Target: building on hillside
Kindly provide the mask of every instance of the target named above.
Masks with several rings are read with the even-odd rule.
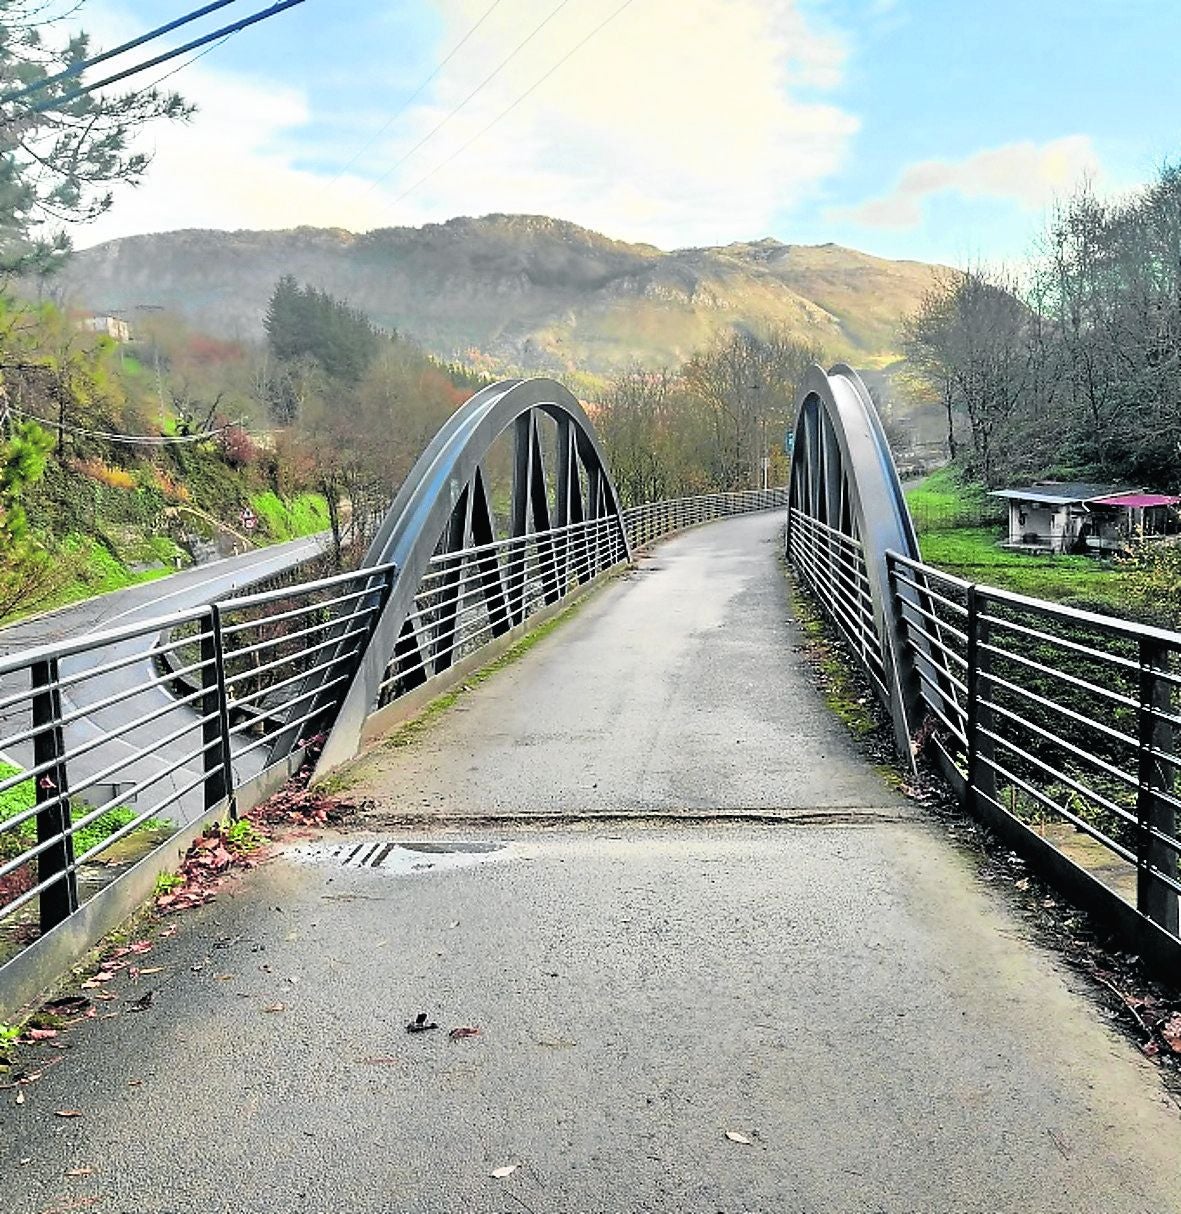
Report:
[[[85,331],[104,335],[119,343],[128,343],[131,339],[131,331],[128,322],[115,316],[96,314],[82,318],[79,322],[79,328]]]
[[[1008,500],[1009,516],[1007,548],[1031,552],[1104,554],[1122,551],[1135,537],[1160,538],[1181,533],[1181,516],[1177,510],[1181,497],[1145,492],[1123,485],[1042,481],[1026,487],[994,491],[992,496]]]

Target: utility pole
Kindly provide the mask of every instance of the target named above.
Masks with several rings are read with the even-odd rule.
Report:
[[[761,467],[761,489],[766,490],[769,488],[769,454],[767,444],[767,419],[765,415],[761,419],[762,458]]]

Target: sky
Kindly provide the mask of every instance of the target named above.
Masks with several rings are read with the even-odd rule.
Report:
[[[74,236],[79,247],[130,234],[190,227],[287,228],[306,224],[362,231],[501,211],[553,215],[620,238],[670,249],[773,237],[786,243],[836,242],[882,256],[949,263],[1018,261],[1028,255],[1053,206],[1087,179],[1100,193],[1122,193],[1149,179],[1164,161],[1181,156],[1181,91],[1171,86],[1181,15],[1178,0],[555,0],[307,0],[228,40],[167,80],[200,108],[188,126],[158,126],[142,138],[156,159],[144,184],[119,193],[111,213]],[[87,0],[77,18],[101,48],[116,44],[197,6],[195,0]],[[239,0],[171,38],[174,45],[266,6],[265,0]]]

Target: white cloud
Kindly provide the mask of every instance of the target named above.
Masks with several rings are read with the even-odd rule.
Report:
[[[1041,144],[1025,141],[983,150],[959,160],[928,160],[908,165],[891,192],[849,208],[835,208],[829,213],[832,217],[876,228],[912,228],[922,224],[925,200],[935,195],[954,192],[966,198],[996,198],[1010,200],[1030,209],[1040,208],[1078,184],[1084,177],[1099,175],[1101,164],[1089,136],[1071,135]]]
[[[496,211],[548,213],[620,236],[669,246],[720,241],[767,232],[776,215],[809,197],[841,164],[857,124],[855,117],[815,96],[841,82],[846,51],[836,38],[816,33],[790,0],[636,0],[486,134],[480,133],[616,8],[621,0],[582,0],[563,9],[508,67],[419,150],[396,163],[464,98],[553,7],[553,0],[521,0],[498,10],[434,83],[428,103],[413,106],[364,157],[364,180],[355,167],[339,180],[301,167],[313,146],[302,141],[312,115],[306,90],[293,81],[277,86],[211,69],[215,54],[174,81],[201,109],[191,126],[157,131],[157,157],[142,188],[119,194],[115,208],[78,243],[183,226],[280,228],[306,223],[360,229]],[[487,0],[437,0],[448,28],[442,44],[451,46],[487,7]],[[107,13],[112,35],[119,29],[112,5],[95,5],[87,13]],[[398,164],[375,188],[368,182]],[[372,130],[384,115],[364,115]]]

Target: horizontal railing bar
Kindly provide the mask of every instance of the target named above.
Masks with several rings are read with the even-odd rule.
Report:
[[[1014,662],[1037,673],[1057,679],[1086,692],[1127,708],[1137,710],[1140,706],[1139,700],[1090,682],[1090,681],[1036,661],[1025,656],[981,640],[978,647],[996,658]]]
[[[314,593],[320,590],[361,580],[372,580],[397,571],[394,563],[389,562],[331,576],[311,582],[299,583],[293,586],[220,601],[219,606],[223,614],[296,596]],[[365,591],[380,591],[381,586],[365,587]]]
[[[1034,765],[1047,774],[1053,782],[1064,784],[1080,796],[1094,803],[1132,827],[1138,826],[1138,820],[1134,812],[1128,810],[1074,777],[1056,768],[1003,735],[984,726],[977,726],[981,733],[1003,747],[1010,753]]]
[[[974,584],[933,567],[907,557],[893,550],[888,550],[886,554],[887,561],[892,564],[900,564],[926,577],[935,579],[965,592]]]
[[[52,642],[16,653],[0,659],[0,677],[25,669],[34,664],[68,657],[136,638],[172,627],[206,618],[212,612],[209,604],[115,629],[84,634],[78,637]]]
[[[1130,863],[1136,864],[1135,853],[1122,845],[1088,822],[1056,802],[1036,788],[1011,772],[993,758],[981,753],[979,760],[1053,812],[1059,815]],[[977,795],[982,795],[1011,817],[1016,817],[1008,809],[976,788]]]
[[[1031,731],[1053,745],[1062,749],[1133,788],[1139,788],[1139,781],[1137,777],[1110,763],[1091,752],[1085,750],[1015,712],[982,696],[979,699],[980,705],[1004,717],[1020,727]]]
[[[1135,672],[1139,671],[1140,665],[1137,660],[1090,647],[1063,637],[1058,637],[998,616],[980,613],[981,622],[1062,648],[1072,651],[1105,664],[1113,664]]]
[[[1027,700],[1067,717],[1088,728],[1092,728],[1133,750],[1138,750],[1138,741],[1105,724],[1011,682],[991,671],[979,671],[980,680],[986,680],[996,686],[1002,687]]]
[[[895,581],[912,588],[920,594],[935,600],[961,617],[967,618],[968,612],[966,606],[910,579],[901,574],[893,573],[892,575]],[[910,605],[909,600],[902,599],[901,602]]]

